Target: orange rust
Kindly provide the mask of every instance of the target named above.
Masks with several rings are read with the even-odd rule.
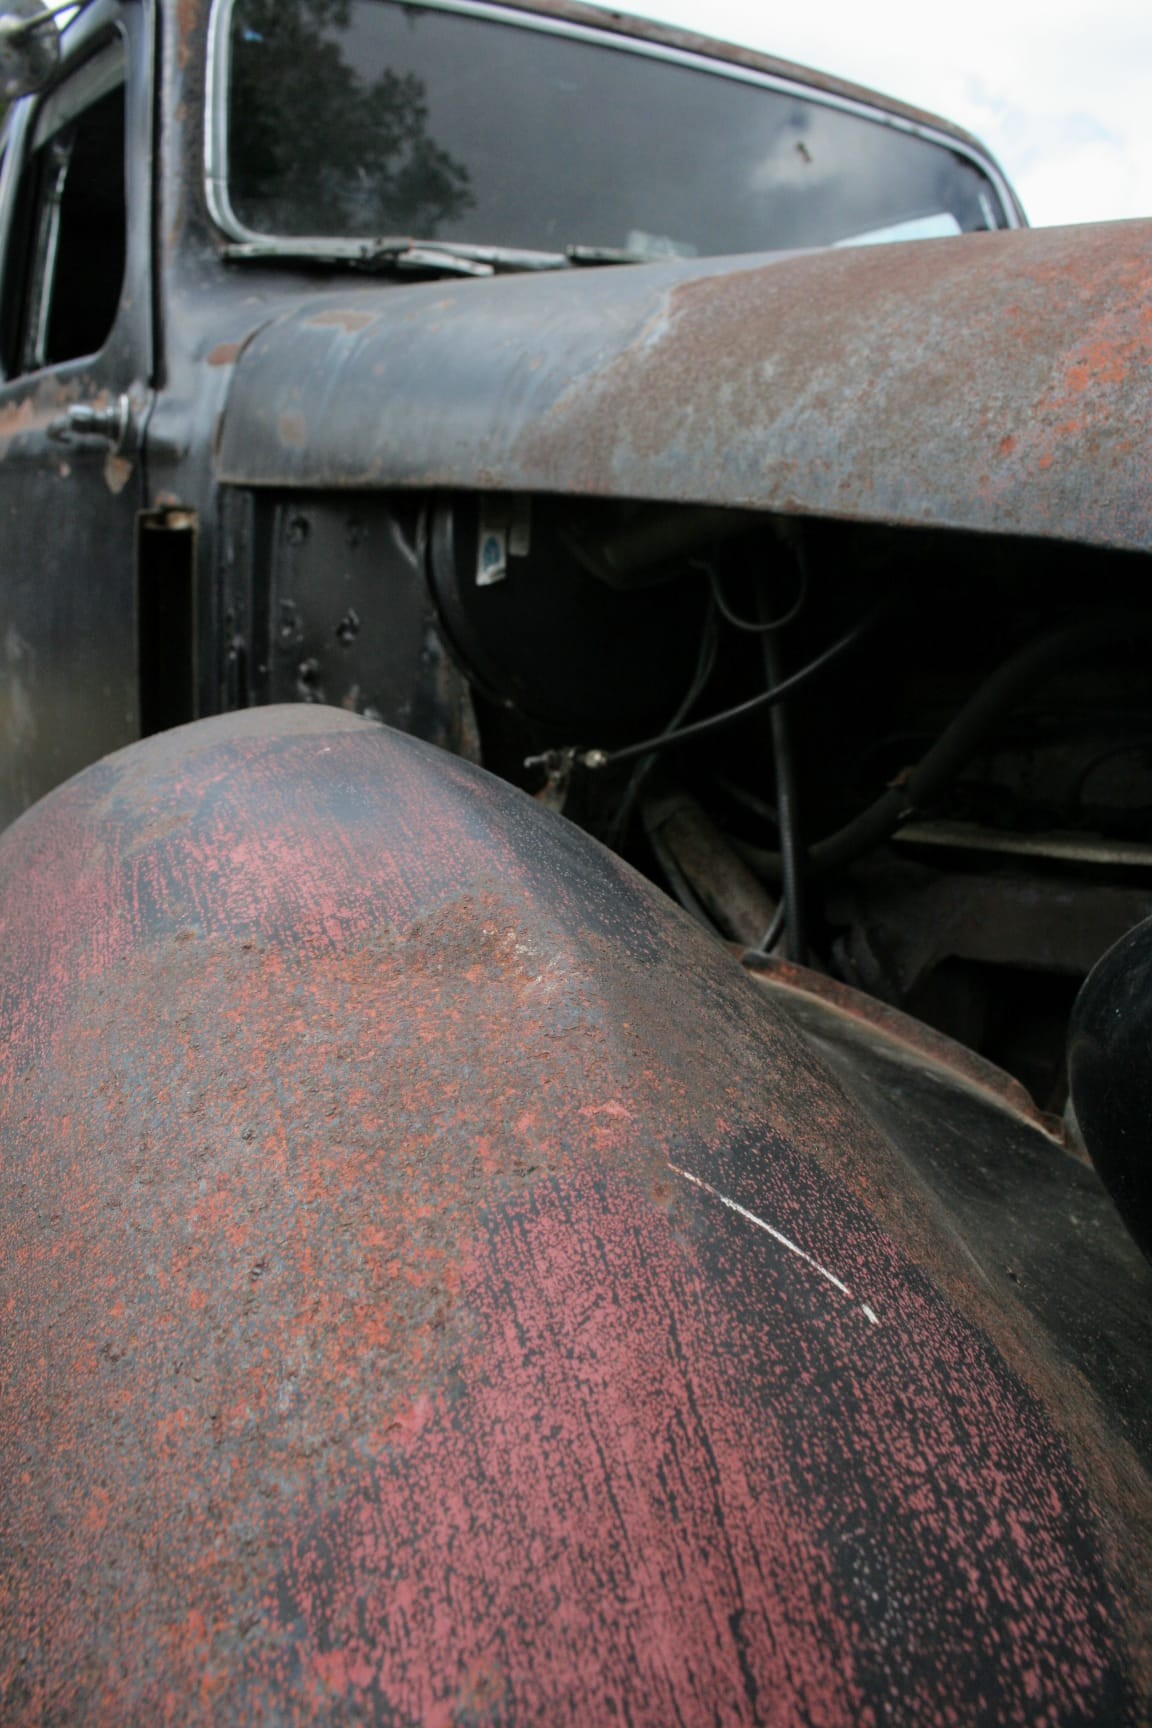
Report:
[[[723,1627],[742,1612],[732,1570],[764,1628],[784,1625],[834,1728],[863,1720],[854,1655],[871,1624],[841,1632],[825,1569],[842,1551],[846,1504],[883,1560],[896,1523],[930,1582],[918,1599],[936,1635],[993,1645],[1011,1697],[1033,1651],[1058,1686],[1121,1658],[1127,1622],[1109,1612],[1095,1529],[1118,1510],[1095,1474],[1089,1500],[1067,1458],[1100,1415],[920,1198],[907,1168],[761,988],[616,860],[518,794],[442,754],[329,709],[255,710],[148,740],[69,783],[0,841],[5,1037],[0,1043],[0,1234],[13,1370],[0,1389],[0,1511],[15,1559],[0,1634],[0,1691],[11,1680],[15,1724],[55,1712],[100,1723],[173,1720],[328,1720],[332,1699],[297,1682],[327,1673],[350,1717],[372,1720],[374,1686],[403,1719],[440,1720],[496,1699],[512,1710],[554,1658],[583,1711],[550,1711],[557,1723],[607,1720],[586,1691],[617,1652],[622,1600],[696,1627],[709,1682],[684,1720],[703,1723],[741,1671]],[[837,1289],[675,1172],[686,1167],[786,1231],[845,1282]],[[560,1572],[564,1614],[522,1639],[516,1607]],[[764,1685],[792,1686],[766,1630],[752,1644]],[[983,1572],[1026,1581],[1026,1608],[1008,1617]],[[423,1632],[395,1608],[409,1601],[444,1605]],[[1068,1521],[1087,1532],[1084,1564],[1064,1564]],[[850,1284],[881,1306],[878,1327],[852,1308]],[[672,1719],[672,1702],[630,1712],[646,1728]],[[707,1611],[721,1602],[719,1657],[707,1642]],[[728,1721],[758,1719],[738,1689]],[[955,1685],[952,1666],[917,1683]],[[883,1621],[875,1660],[892,1663]]]
[[[108,491],[114,495],[119,495],[127,485],[133,473],[133,466],[131,461],[113,451],[109,451],[103,465],[103,478]]]
[[[198,36],[201,18],[201,7],[200,0],[178,0],[176,12],[177,24],[177,47],[178,63],[182,72],[188,68],[193,52],[193,45]]]
[[[308,443],[307,424],[304,415],[298,410],[285,410],[278,416],[277,425],[280,440],[286,446],[293,449],[305,449]]]
[[[352,341],[333,331],[325,344],[314,306],[279,322],[245,353],[226,412],[220,451],[221,475],[233,484],[445,486],[703,503],[892,524],[924,524],[1128,547],[1152,545],[1152,394],[1144,385],[1152,359],[1148,249],[1152,225],[1120,224],[1096,229],[975,234],[914,245],[779,257],[653,265],[631,273],[560,274],[474,284],[446,307],[436,286],[341,297],[365,322]],[[297,411],[322,386],[327,407],[323,437],[292,445],[276,435],[277,413]],[[391,414],[380,416],[374,380],[387,375]],[[458,439],[461,413],[484,431],[476,441]],[[451,390],[429,390],[430,376],[457,379]]]
[[[313,315],[307,320],[308,324],[315,327],[338,327],[350,333],[355,333],[366,328],[376,321],[378,315],[373,311],[336,308],[326,309]]]
[[[30,392],[19,399],[0,405],[0,443],[7,443],[28,433],[44,433],[68,403],[76,399],[76,390],[73,386],[64,387],[56,379],[49,379],[35,385]]]

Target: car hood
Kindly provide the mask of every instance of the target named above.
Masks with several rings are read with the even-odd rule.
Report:
[[[1152,547],[1152,221],[1076,229],[1007,232],[908,245],[699,261],[403,287],[334,288],[264,326],[238,357],[220,434],[220,478],[241,485],[490,489],[704,503],[846,519],[998,531],[1131,549]]]

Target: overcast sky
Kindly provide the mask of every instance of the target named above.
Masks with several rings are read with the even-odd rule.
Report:
[[[955,6],[932,0],[814,0],[805,5],[771,4],[771,0],[623,0],[625,9],[764,50],[847,78],[931,109],[973,131],[989,145],[1014,183],[1032,223],[1048,224],[1152,215],[1152,0],[967,0]]]

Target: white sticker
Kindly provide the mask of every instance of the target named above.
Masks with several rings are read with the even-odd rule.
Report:
[[[476,573],[476,586],[490,586],[506,578],[508,554],[508,527],[506,506],[485,503],[481,505]]]

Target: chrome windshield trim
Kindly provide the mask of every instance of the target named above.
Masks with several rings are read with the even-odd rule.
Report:
[[[795,97],[874,122],[941,147],[969,162],[987,179],[996,192],[1005,228],[1023,227],[1015,194],[993,157],[946,132],[858,100],[819,89],[801,81],[727,62],[718,58],[593,27],[480,0],[420,0],[424,8],[477,18],[618,50]],[[208,208],[214,222],[232,241],[298,244],[301,237],[276,236],[247,228],[235,215],[228,196],[226,99],[230,53],[230,17],[234,0],[213,0],[208,32],[208,62],[206,79],[205,176]]]
[[[229,26],[232,0],[213,0],[207,35],[207,60],[205,85],[204,167],[206,200],[212,221],[233,240],[251,240],[259,237],[240,224],[231,208],[227,190],[228,151],[226,97],[230,67],[230,47]]]

